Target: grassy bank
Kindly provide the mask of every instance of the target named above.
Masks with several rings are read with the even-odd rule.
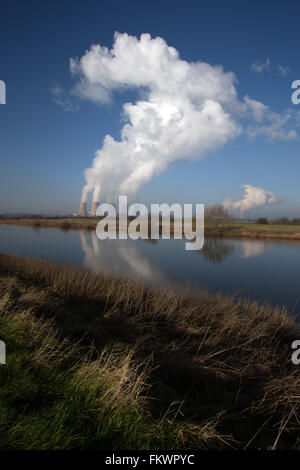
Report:
[[[264,239],[298,240],[300,241],[300,225],[278,225],[274,224],[266,225],[268,224],[242,223],[235,223],[233,224],[225,224],[222,226],[210,225],[209,223],[206,227],[206,235],[217,235],[232,238]]]
[[[0,365],[0,449],[58,449],[81,448],[150,449],[299,449],[300,409],[300,367],[291,363],[291,342],[300,337],[300,332],[293,319],[283,310],[254,302],[213,295],[206,292],[194,295],[169,290],[161,293],[131,281],[92,273],[68,266],[60,266],[40,260],[25,259],[8,255],[0,255],[0,338],[7,343],[7,365]]]
[[[207,222],[205,225],[205,236],[215,236],[231,238],[261,239],[294,240],[300,240],[300,225],[292,225],[258,224],[226,222],[227,223],[215,223]],[[77,229],[86,230],[95,230],[98,220],[95,218],[83,218],[79,217],[63,218],[3,218],[0,218],[0,224],[17,225],[29,226],[37,228],[42,227],[46,227],[59,228],[63,230]],[[171,235],[173,232],[173,225],[171,222]]]
[[[94,218],[86,217],[73,217],[51,218],[52,217],[39,218],[33,217],[35,218],[25,217],[27,218],[14,217],[8,218],[2,217],[0,220],[0,224],[13,225],[18,225],[34,227],[38,228],[41,227],[59,228],[65,230],[74,229],[95,230],[98,220]]]

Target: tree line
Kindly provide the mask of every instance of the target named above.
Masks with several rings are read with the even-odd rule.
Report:
[[[270,220],[264,217],[261,217],[256,220],[257,225],[258,224],[265,224],[284,225],[300,225],[300,218],[296,218],[290,219],[286,217],[282,217],[275,219]]]

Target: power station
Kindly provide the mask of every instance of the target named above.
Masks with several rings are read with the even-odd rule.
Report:
[[[74,214],[74,216],[81,217],[86,217],[91,216],[89,217],[94,217],[96,216],[96,212],[99,205],[99,203],[93,200],[91,209],[89,212],[87,209],[87,203],[85,202],[81,202],[80,205],[78,213]]]
[[[99,205],[99,203],[95,201],[92,202],[92,207],[90,213],[91,216],[94,217],[96,216],[96,212]]]
[[[82,217],[86,217],[88,216],[87,209],[87,204],[83,202],[80,203],[79,213],[77,215]]]

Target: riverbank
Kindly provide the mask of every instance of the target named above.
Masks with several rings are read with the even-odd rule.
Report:
[[[213,223],[209,222],[205,224],[205,236],[214,236],[230,238],[247,239],[280,240],[300,240],[300,225],[292,225],[258,224],[230,222],[224,223]],[[61,218],[3,218],[0,218],[0,224],[17,225],[29,226],[34,228],[47,227],[58,228],[64,230],[95,230],[99,219],[89,217],[83,218],[79,217]],[[173,233],[173,224],[171,221],[171,236]]]
[[[136,449],[299,449],[300,393],[300,368],[291,362],[291,343],[300,337],[299,328],[285,310],[257,303],[202,292],[196,295],[168,290],[160,293],[141,284],[115,277],[96,274],[69,266],[0,254],[0,338],[7,344],[7,365],[0,365],[0,427],[0,449],[68,449],[73,448]]]
[[[232,224],[225,224],[222,226],[214,226],[207,223],[206,230],[206,235],[213,236],[211,235],[233,238],[261,239],[268,240],[300,240],[300,226],[298,225],[257,224],[253,223],[234,223]]]

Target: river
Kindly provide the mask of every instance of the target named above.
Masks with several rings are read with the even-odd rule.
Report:
[[[60,262],[67,262],[99,272],[112,273],[161,286],[167,285],[184,286],[188,284],[194,290],[201,289],[228,294],[236,293],[249,298],[287,306],[289,310],[300,317],[300,287],[299,282],[300,260],[300,243],[289,241],[268,241],[258,240],[210,238],[205,240],[204,248],[199,251],[186,251],[184,248],[185,240],[134,241],[130,240],[98,240],[94,231],[72,230],[65,231],[54,228],[34,228],[22,226],[0,225],[0,252],[33,257],[39,257]]]

